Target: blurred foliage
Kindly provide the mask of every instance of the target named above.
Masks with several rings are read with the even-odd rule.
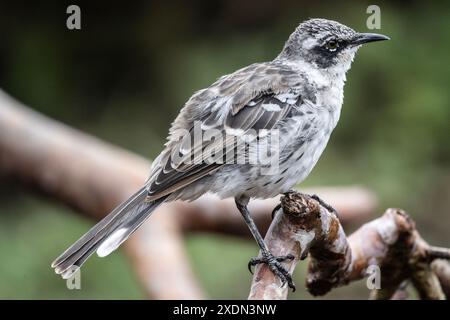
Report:
[[[39,2],[1,1],[0,9],[0,87],[36,110],[149,158],[155,157],[161,149],[170,121],[193,92],[208,85],[218,77],[254,62],[273,59],[298,23],[309,17],[323,17],[337,20],[358,30],[365,31],[367,1],[332,2],[251,0],[247,1],[179,1],[170,2],[76,1],[82,11],[82,31],[68,31],[65,26],[67,1]],[[364,184],[376,191],[381,199],[380,211],[387,206],[403,207],[414,216],[427,239],[441,245],[449,243],[450,163],[450,91],[448,87],[450,76],[450,2],[412,2],[381,3],[382,32],[392,37],[392,41],[371,45],[361,49],[349,74],[341,120],[322,159],[304,185],[331,185]],[[82,272],[82,291],[69,291],[49,267],[50,261],[92,224],[64,207],[19,188],[10,180],[0,184],[0,298],[144,298],[129,267],[119,251],[106,260],[90,259]],[[258,251],[252,242],[215,235],[190,235],[186,243],[196,272],[209,295],[214,298],[246,298],[250,281],[245,262]],[[328,298],[366,298],[368,293],[362,282],[333,292]],[[305,265],[301,264],[296,279],[301,289]],[[298,290],[293,298],[308,298],[304,290]]]

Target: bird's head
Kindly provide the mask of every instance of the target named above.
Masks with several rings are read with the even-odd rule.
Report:
[[[323,19],[310,19],[300,24],[287,41],[279,57],[290,60],[294,62],[305,62],[316,68],[332,70],[336,72],[341,72],[345,73],[350,67],[354,57],[357,51],[363,44],[376,41],[389,40],[387,36],[371,33],[359,33],[350,28],[335,21]]]

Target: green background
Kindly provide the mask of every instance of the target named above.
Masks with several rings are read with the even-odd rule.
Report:
[[[170,122],[193,92],[208,85],[220,76],[257,61],[271,60],[278,53],[287,37],[301,21],[311,17],[335,19],[360,31],[368,32],[366,8],[372,2],[360,1],[339,2],[234,0],[230,1],[111,2],[103,1],[76,1],[82,11],[82,31],[66,30],[66,7],[70,4],[63,1],[31,3],[12,1],[0,3],[0,87],[24,103],[49,116],[151,159],[161,150]],[[450,173],[449,169],[450,73],[450,2],[378,2],[381,9],[381,33],[389,35],[393,40],[361,48],[348,76],[341,119],[322,158],[303,186],[362,184],[375,191],[380,199],[379,214],[388,206],[404,208],[415,218],[422,234],[433,244],[447,246],[450,242]],[[64,206],[20,186],[12,180],[0,175],[0,298],[13,299],[145,298],[124,256],[119,251],[106,259],[91,258],[82,270],[82,290],[67,290],[64,282],[48,266],[56,255],[91,226],[92,222]],[[205,234],[192,234],[187,237],[187,247],[195,272],[209,296],[213,298],[246,298],[251,278],[246,269],[247,260],[256,254],[257,248],[253,242],[230,237]],[[369,294],[361,282],[333,292],[328,298],[366,298]],[[300,265],[295,276],[299,289],[291,298],[310,298],[303,288],[304,263]]]

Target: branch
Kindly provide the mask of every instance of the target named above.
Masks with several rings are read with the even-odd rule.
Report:
[[[99,220],[143,184],[151,164],[138,155],[126,151],[43,116],[19,103],[0,90],[0,173],[8,177],[69,206],[95,220]],[[199,299],[205,297],[193,274],[183,244],[182,231],[199,231],[218,232],[249,237],[249,233],[232,200],[220,201],[213,196],[207,195],[192,203],[175,202],[160,207],[151,218],[151,223],[146,223],[126,242],[125,249],[140,282],[148,296],[161,299]],[[374,210],[377,201],[372,193],[361,187],[340,188],[311,189],[332,204],[341,212],[342,221],[346,223],[356,223],[366,220]],[[271,222],[270,213],[280,199],[261,200],[253,201],[250,207],[261,230],[265,231]]]
[[[439,259],[433,261],[431,265],[433,270],[437,276],[445,295],[449,300],[450,298],[450,262],[445,260]]]
[[[313,199],[299,193],[293,193],[281,198],[281,207],[268,231],[265,239],[272,253],[277,256],[291,254],[296,258],[285,265],[292,273],[297,263],[310,255],[306,283],[307,289],[314,296],[327,294],[331,289],[363,278],[376,270],[380,270],[381,289],[373,291],[371,297],[375,299],[390,299],[395,295],[400,297],[399,286],[406,281],[411,281],[422,299],[445,299],[441,286],[444,282],[438,278],[449,271],[448,267],[438,275],[431,263],[437,258],[447,257],[448,249],[434,247],[427,244],[418,233],[414,221],[401,209],[387,209],[383,216],[364,225],[347,238],[337,217]],[[280,280],[273,275],[265,265],[259,265],[255,270],[249,297],[251,299],[286,299],[288,291],[286,286],[280,288]],[[449,277],[444,277],[448,287]]]
[[[4,174],[56,199],[97,220],[101,218],[129,196],[143,184],[150,164],[138,156],[107,144],[99,140],[63,125],[41,115],[21,105],[0,91],[0,169]],[[202,299],[204,295],[191,270],[178,227],[174,216],[169,214],[156,214],[151,219],[152,223],[143,225],[126,243],[125,250],[131,261],[140,283],[148,296],[159,299]],[[70,242],[77,239],[66,239]],[[162,207],[160,211],[167,210]]]
[[[191,203],[179,203],[173,211],[175,212],[183,230],[188,232],[197,231],[219,233],[241,236],[251,238],[248,228],[243,221],[241,216],[235,206],[235,201],[231,199],[219,200],[215,195],[205,195],[198,200]],[[367,221],[374,212],[377,205],[377,200],[373,193],[362,187],[358,186],[348,186],[350,187],[306,188],[301,191],[310,194],[318,194],[322,199],[326,199],[330,203],[340,212],[340,218],[343,225],[356,225],[361,223]],[[249,205],[249,209],[261,233],[264,235],[272,222],[271,214],[273,209],[280,201],[280,197],[263,200],[252,200]]]

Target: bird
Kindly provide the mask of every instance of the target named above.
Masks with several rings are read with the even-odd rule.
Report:
[[[249,200],[258,198],[263,199],[287,193],[309,175],[324,150],[340,116],[346,75],[359,48],[366,43],[391,39],[384,35],[373,33],[360,33],[336,21],[319,18],[302,21],[285,43],[280,53],[272,61],[255,63],[220,78],[208,87],[194,93],[182,108],[170,128],[167,140],[162,151],[152,163],[149,176],[142,187],[105,217],[52,262],[52,268],[65,279],[70,278],[95,251],[100,258],[106,256],[116,249],[163,203],[177,200],[192,201],[207,193],[213,193],[222,198],[234,198],[236,206],[260,248],[260,257],[250,259],[249,265],[266,264],[281,281],[281,285],[287,284],[295,290],[294,281],[282,262],[293,258],[292,256],[276,257],[269,250],[248,209]]]

